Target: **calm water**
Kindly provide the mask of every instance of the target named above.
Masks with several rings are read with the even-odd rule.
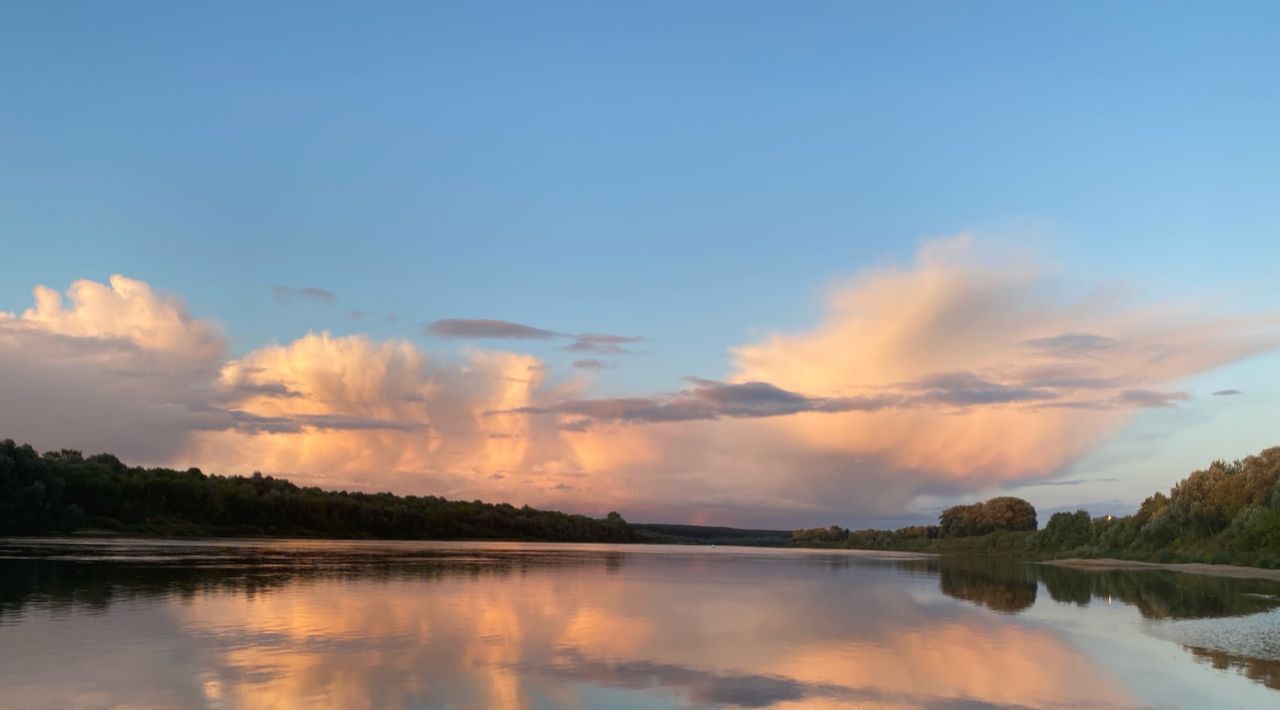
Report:
[[[446,543],[58,541],[0,540],[0,707],[403,708],[846,706],[1280,707],[1280,584],[1147,571],[1088,573],[1050,567],[960,559],[901,558],[874,553],[636,546]]]

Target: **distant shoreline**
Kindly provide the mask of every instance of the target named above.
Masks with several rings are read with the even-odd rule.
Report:
[[[1200,563],[1161,563],[1103,558],[1090,559],[1076,558],[1043,561],[1039,563],[1085,570],[1101,571],[1110,570],[1168,570],[1183,573],[1222,577],[1263,579],[1275,581],[1280,581],[1280,570],[1243,566]]]

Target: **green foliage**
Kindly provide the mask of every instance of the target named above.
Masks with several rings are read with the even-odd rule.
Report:
[[[795,530],[791,535],[791,544],[796,546],[811,547],[849,547],[861,549],[878,549],[899,550],[922,549],[938,536],[938,526],[913,526],[901,528],[897,530],[884,530],[868,529],[853,531],[836,526],[825,528]]]
[[[847,532],[845,544],[853,548],[997,553],[1033,557],[1111,557],[1162,562],[1199,562],[1280,567],[1280,447],[1230,463],[1218,461],[1178,482],[1167,495],[1158,492],[1145,500],[1134,515],[1093,519],[1083,510],[1054,513],[1041,531],[1036,530],[1034,507],[1018,498],[995,498],[985,502],[951,507],[941,513],[938,534],[921,539],[903,535],[903,531],[867,530]],[[793,533],[793,545],[828,545],[839,542],[833,528]]]
[[[792,532],[792,542],[797,545],[808,546],[826,546],[843,545],[849,541],[850,530],[833,525],[828,528],[800,529]]]
[[[567,541],[634,542],[634,529],[615,512],[604,520],[505,504],[453,501],[437,497],[326,491],[255,473],[250,477],[207,475],[195,468],[183,472],[161,468],[130,468],[108,453],[84,458],[79,451],[64,450],[40,455],[31,446],[0,441],[0,532],[22,534],[68,532],[88,528],[137,533],[261,535],[403,539],[503,539]]]
[[[633,524],[638,541],[659,544],[700,544],[750,546],[786,546],[790,541],[793,534],[787,531],[730,528],[726,527],[671,524]]]
[[[1006,496],[993,498],[983,502],[967,505],[954,506],[943,511],[939,519],[940,537],[963,537],[987,534],[998,531],[1027,531],[1037,529],[1036,509],[1028,502],[1019,498]]]
[[[1074,513],[1059,512],[1052,515],[1045,527],[1037,537],[1037,546],[1042,549],[1069,550],[1089,545],[1093,537],[1093,523],[1087,511],[1079,510]]]

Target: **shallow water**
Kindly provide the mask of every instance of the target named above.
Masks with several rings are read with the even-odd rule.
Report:
[[[0,540],[0,708],[86,707],[341,708],[698,707],[982,707],[1280,707],[1280,583],[1144,571],[1092,572],[991,560],[905,557],[863,552],[690,547],[475,543],[119,540]]]

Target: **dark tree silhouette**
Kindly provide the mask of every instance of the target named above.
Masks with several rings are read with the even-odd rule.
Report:
[[[635,541],[634,530],[616,511],[604,520],[505,504],[453,501],[434,496],[399,496],[391,494],[327,491],[256,473],[249,477],[207,475],[198,469],[130,468],[109,453],[86,457],[71,449],[39,454],[31,447],[5,440],[0,443],[0,532],[22,534],[69,532],[86,528],[145,534],[298,536],[403,539],[493,539],[620,542]]]

